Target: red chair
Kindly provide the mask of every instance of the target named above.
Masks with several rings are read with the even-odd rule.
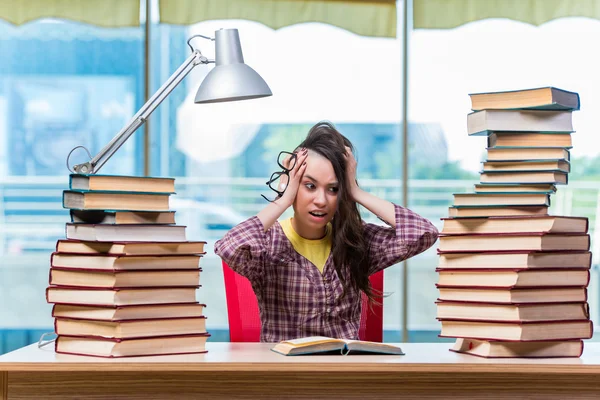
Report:
[[[223,269],[228,315],[230,342],[259,342],[261,325],[257,300],[249,281],[235,272],[223,261]],[[374,304],[370,307],[363,293],[362,302],[361,320],[358,339],[377,342],[383,342],[383,304]],[[378,292],[383,292],[383,270],[370,277],[372,287]]]

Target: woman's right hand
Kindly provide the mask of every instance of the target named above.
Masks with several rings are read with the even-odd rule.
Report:
[[[279,186],[279,190],[285,190],[284,194],[279,200],[288,206],[292,205],[294,201],[302,178],[306,167],[306,161],[308,154],[308,149],[300,149],[295,153],[297,159],[294,167],[289,172],[289,182],[286,175],[282,175]],[[290,155],[284,162],[285,166],[289,165],[291,159]]]

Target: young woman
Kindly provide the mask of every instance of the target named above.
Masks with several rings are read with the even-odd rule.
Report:
[[[321,122],[313,127],[288,162],[289,178],[284,192],[255,216],[239,224],[215,244],[215,252],[235,271],[250,280],[259,304],[261,323],[261,342],[271,342],[311,336],[322,336],[351,339],[358,339],[361,311],[361,291],[373,300],[382,294],[373,293],[369,280],[370,275],[424,251],[433,245],[438,235],[436,228],[426,219],[407,209],[379,198],[360,189],[356,180],[356,163],[352,144],[329,123]],[[363,206],[389,225],[385,227],[362,222],[357,203]],[[277,220],[292,205],[294,212],[292,219]]]

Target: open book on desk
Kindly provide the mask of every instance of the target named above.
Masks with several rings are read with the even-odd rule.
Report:
[[[367,353],[397,355],[404,355],[400,347],[388,344],[374,342],[344,339],[339,339],[317,336],[289,340],[280,342],[274,346],[271,350],[284,355],[304,355],[324,353],[330,353],[346,355],[347,354],[362,354]]]

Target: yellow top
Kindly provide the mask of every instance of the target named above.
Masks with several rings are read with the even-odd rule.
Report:
[[[303,238],[294,230],[291,222],[291,218],[279,222],[286,236],[296,251],[316,266],[321,273],[323,273],[324,267],[331,251],[331,236],[332,228],[330,222],[326,228],[326,234],[322,239],[311,240]]]

